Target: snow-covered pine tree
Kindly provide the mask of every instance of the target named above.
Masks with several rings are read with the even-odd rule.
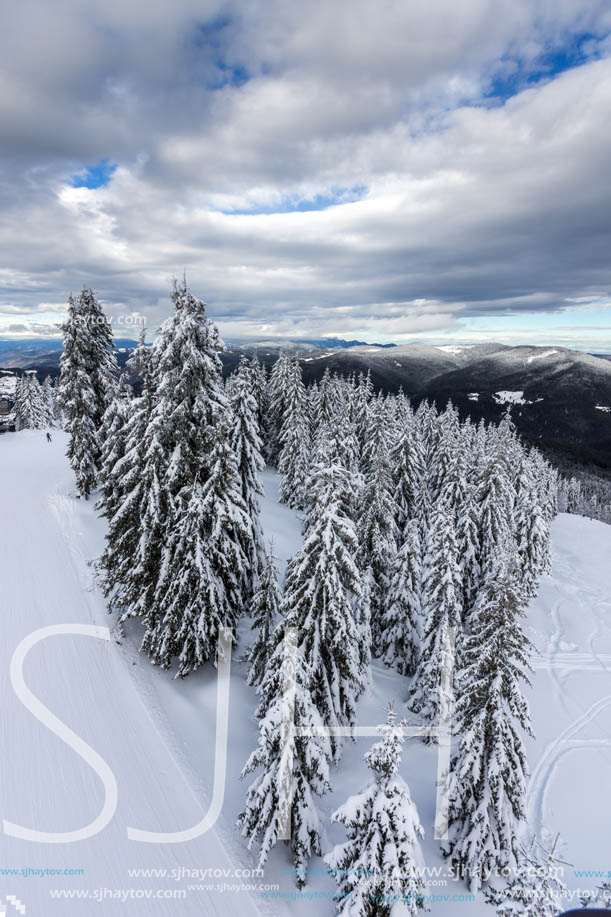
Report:
[[[123,483],[125,472],[122,461],[126,453],[131,415],[130,399],[132,392],[124,372],[120,378],[114,397],[105,412],[99,436],[101,444],[99,479],[100,496],[96,508],[100,514],[110,520],[120,505],[124,494]]]
[[[17,381],[15,397],[15,409],[17,429],[43,429],[51,425],[48,408],[44,394],[34,370],[27,370]]]
[[[466,877],[472,890],[477,890],[482,884],[482,871],[514,865],[518,862],[519,839],[524,813],[527,765],[521,730],[532,736],[528,706],[521,692],[520,682],[527,681],[531,645],[521,628],[525,602],[519,590],[511,558],[502,551],[478,596],[472,618],[472,632],[465,638],[462,650],[463,668],[459,676],[455,720],[459,737],[458,748],[453,758],[450,776],[449,846],[447,852],[456,868]]]
[[[264,679],[258,690],[261,698],[256,714],[259,722],[258,744],[243,769],[241,777],[262,769],[248,789],[244,807],[238,818],[243,836],[248,838],[249,850],[256,842],[259,846],[259,868],[264,867],[270,851],[278,842],[282,827],[290,826],[290,846],[296,871],[296,882],[299,889],[306,883],[307,865],[312,855],[321,855],[322,826],[315,799],[329,790],[329,761],[332,756],[328,738],[323,732],[324,722],[310,692],[316,680],[304,654],[296,645],[290,653],[285,653],[284,642],[278,638]],[[285,692],[290,695],[294,689],[294,706],[292,717],[287,722]],[[321,735],[300,736],[295,733],[300,728],[319,730]],[[281,788],[285,791],[284,801],[288,801],[289,809],[282,805]]]
[[[370,405],[374,392],[370,371],[368,371],[366,377],[362,372],[359,374],[358,383],[355,389],[351,400],[352,404],[352,412],[356,435],[359,445],[360,456],[363,457],[367,444],[369,436],[369,413]]]
[[[611,910],[611,880],[607,880],[598,886],[594,895],[589,893],[581,896],[581,904],[582,908],[587,909],[591,903],[601,910]]]
[[[555,851],[559,838],[557,834],[550,852],[538,845],[534,836],[529,849],[521,847],[519,857],[519,866],[504,889],[488,888],[484,894],[489,903],[496,906],[496,912],[499,917],[514,917],[519,914],[525,917],[556,917],[564,907],[567,896],[567,889],[561,878],[563,870],[559,864],[563,862],[556,857]]]
[[[369,404],[367,419],[368,429],[363,448],[361,464],[362,470],[366,477],[369,473],[383,461],[386,471],[390,470],[390,457],[389,453],[391,443],[389,410],[382,393],[378,393],[377,397],[373,398]]]
[[[235,627],[244,606],[244,571],[248,562],[242,546],[249,540],[250,524],[241,495],[235,456],[230,447],[228,426],[217,426],[210,475],[204,484],[198,477],[188,485],[183,485],[172,502],[172,520],[161,555],[161,568],[156,586],[152,611],[148,618],[143,645],[154,663],[167,669],[176,655],[179,663],[176,677],[184,677],[209,660],[215,661],[220,628]]]
[[[543,506],[545,514],[548,524],[550,524],[558,513],[559,479],[559,474],[557,470],[538,453],[534,455],[535,473],[535,477],[539,492],[542,496]],[[603,516],[596,516],[604,521],[610,521]]]
[[[282,608],[284,628],[296,628],[298,641],[313,675],[312,696],[323,720],[329,726],[353,725],[356,721],[355,702],[362,689],[366,673],[359,671],[359,638],[354,617],[361,590],[359,573],[355,560],[357,541],[353,524],[343,510],[337,481],[346,471],[330,461],[328,448],[322,440],[310,478],[310,489],[315,501],[307,518],[303,547],[293,559],[287,572]],[[334,738],[332,742],[334,757],[338,760],[341,749],[341,740]]]
[[[532,479],[522,485],[516,507],[515,519],[518,566],[522,580],[525,596],[534,597],[537,593],[540,576],[551,573],[551,552],[549,523]]]
[[[401,674],[410,676],[415,673],[419,660],[422,624],[420,598],[421,560],[422,550],[417,519],[407,523],[404,541],[395,558],[388,597],[381,616],[380,639],[380,653],[387,665],[396,667]]]
[[[332,381],[328,366],[324,372],[316,391],[315,401],[312,413],[312,438],[316,448],[318,434],[327,435],[327,431],[331,428],[332,423],[338,412],[338,404],[337,389],[334,381]]]
[[[419,431],[424,453],[425,466],[427,469],[431,468],[435,455],[439,439],[439,427],[437,410],[434,404],[431,405],[427,400],[423,400],[420,404],[415,412],[415,418]]]
[[[251,530],[244,548],[247,558],[246,582],[247,596],[250,597],[256,587],[260,569],[264,559],[263,535],[260,520],[260,507],[258,497],[264,493],[260,475],[265,465],[261,452],[262,447],[257,418],[257,405],[253,392],[253,372],[244,358],[232,377],[233,383],[230,398],[230,405],[232,418],[231,445],[236,457],[242,497],[251,522]]]
[[[521,849],[519,856],[519,867],[503,889],[489,888],[485,891],[486,900],[496,908],[497,917],[557,917],[564,909],[567,890],[558,873],[562,874],[557,865],[558,861],[555,857],[555,848],[558,840],[558,836],[550,852],[543,851],[543,856],[539,853],[534,837],[529,850]]]
[[[479,562],[483,577],[486,576],[506,544],[509,536],[513,533],[513,518],[515,493],[513,484],[509,477],[505,456],[497,446],[493,449],[484,465],[477,481],[475,495],[477,516],[479,521],[479,537],[480,553]]]
[[[422,725],[435,726],[439,719],[441,699],[440,692],[442,669],[444,657],[443,649],[449,627],[455,629],[457,646],[460,642],[462,603],[462,585],[453,516],[442,493],[434,509],[431,528],[427,539],[422,574],[422,604],[425,621],[421,652],[408,706]]]
[[[307,484],[309,469],[311,444],[308,402],[298,357],[291,362],[285,397],[285,406],[283,423],[280,437],[281,443],[281,450],[278,462],[278,468],[281,479],[279,494],[280,501],[297,510],[304,510],[308,501]]]
[[[249,609],[252,619],[252,629],[257,631],[257,635],[248,655],[248,668],[247,683],[252,686],[257,686],[261,684],[267,671],[272,649],[272,637],[278,619],[282,596],[278,583],[278,572],[272,544],[271,543],[261,574],[257,590],[252,598]]]
[[[388,917],[392,914],[416,915],[424,906],[425,886],[422,876],[424,864],[420,841],[424,833],[407,784],[399,773],[404,741],[402,725],[397,723],[393,709],[389,706],[386,723],[377,727],[383,738],[365,754],[365,760],[374,777],[372,783],[333,813],[332,820],[345,826],[349,840],[335,847],[325,858],[325,863],[334,874],[338,887],[338,913],[344,917]]]
[[[456,536],[458,555],[462,581],[463,613],[463,625],[466,627],[478,590],[481,576],[479,534],[479,524],[473,486],[469,483],[461,503],[456,504]]]
[[[404,537],[407,524],[410,520],[421,520],[423,512],[424,491],[426,487],[424,452],[418,428],[408,403],[408,410],[404,413],[403,425],[399,430],[399,434],[391,450],[390,461],[393,477],[396,512],[395,519],[400,538]]]
[[[371,631],[371,611],[372,573],[370,568],[361,573],[361,594],[355,606],[354,618],[356,623],[358,664],[361,680],[362,689],[364,692],[371,683],[372,632]]]
[[[179,657],[178,675],[183,676],[216,654],[218,626],[233,626],[246,598],[244,548],[252,528],[241,496],[236,461],[230,446],[230,412],[223,390],[219,351],[222,346],[215,326],[207,319],[204,303],[195,299],[184,285],[175,287],[172,296],[176,312],[165,322],[149,356],[144,348],[141,355],[150,369],[150,381],[145,381],[142,396],[134,402],[125,459],[124,497],[111,523],[107,547],[101,562],[107,572],[106,588],[123,617],[144,616],[146,628],[142,646],[156,663],[167,667],[175,656]]]
[[[293,368],[289,356],[282,352],[271,370],[267,387],[267,413],[265,425],[267,439],[264,444],[266,461],[273,466],[277,466],[282,446],[281,438],[288,401],[288,394]]]
[[[55,425],[57,413],[57,408],[55,396],[55,390],[53,385],[53,381],[50,375],[46,375],[42,388],[43,400],[46,415],[45,426],[47,427],[51,427]]]
[[[175,287],[172,296],[176,311],[164,324],[154,346],[155,401],[145,434],[145,460],[141,469],[147,484],[141,493],[147,550],[152,552],[153,567],[145,556],[134,571],[132,591],[139,586],[148,599],[143,645],[155,663],[168,667],[174,655],[179,656],[179,676],[184,676],[210,658],[215,658],[219,626],[233,627],[247,598],[246,551],[253,530],[241,495],[236,460],[230,444],[231,416],[223,388],[219,350],[223,347],[214,324],[207,318],[204,303],[196,299],[184,285]],[[151,485],[159,490],[152,495],[148,489]],[[152,500],[152,517],[146,517]],[[138,614],[141,606],[137,600],[134,604]]]
[[[104,571],[104,594],[111,599],[111,606],[120,610],[122,623],[128,617],[147,616],[152,605],[159,567],[161,547],[163,542],[162,521],[168,515],[167,490],[163,485],[167,460],[160,436],[161,418],[157,415],[154,425],[151,421],[155,397],[155,348],[146,347],[144,332],[137,347],[125,366],[130,375],[141,382],[141,394],[129,401],[129,416],[126,428],[125,454],[111,470],[105,468],[105,474],[112,474],[114,480],[112,486],[117,495],[115,513],[109,516],[105,550],[100,559],[100,568]]]
[[[331,420],[319,427],[314,453],[315,459],[323,450],[327,461],[336,466],[337,472],[335,481],[336,493],[343,513],[354,521],[358,515],[360,498],[363,484],[359,463],[359,448],[353,422],[350,417],[349,405],[338,402]],[[316,496],[312,490],[313,482],[310,475],[306,489],[309,510],[316,502]]]
[[[25,405],[25,380],[23,376],[17,376],[15,383],[14,406],[16,429],[19,430],[24,428],[23,424],[26,412]]]
[[[458,414],[450,400],[445,411],[438,416],[435,425],[437,433],[434,439],[434,447],[428,467],[428,485],[430,498],[432,503],[436,501],[443,490],[456,464],[456,456],[460,440],[460,427]]]
[[[265,452],[265,444],[267,441],[267,432],[266,428],[268,412],[268,379],[266,366],[260,362],[255,352],[250,360],[249,367],[251,374],[251,388],[256,404],[258,429],[262,444],[262,451]]]
[[[95,486],[100,453],[98,434],[106,408],[113,396],[116,383],[117,368],[110,325],[92,291],[84,286],[77,300],[70,295],[67,320],[62,327],[64,338],[62,355],[60,359],[60,379],[58,399],[65,418],[65,428],[70,437],[67,455],[74,471],[79,494],[87,498]]]
[[[396,508],[392,493],[393,487],[386,438],[382,435],[383,425],[379,423],[377,453],[368,445],[364,453],[365,477],[357,526],[359,545],[357,559],[361,572],[370,571],[370,619],[373,651],[377,653],[381,645],[381,619],[387,600],[399,533],[396,527]],[[371,413],[373,418],[379,417],[384,409],[377,399]]]

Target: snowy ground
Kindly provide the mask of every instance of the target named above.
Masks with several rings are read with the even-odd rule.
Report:
[[[49,638],[32,649],[24,667],[27,686],[64,722],[104,758],[117,778],[119,799],[114,820],[95,838],[66,845],[34,843],[0,834],[0,901],[13,894],[27,906],[26,917],[96,915],[92,897],[97,889],[157,891],[186,890],[183,899],[105,898],[99,914],[132,917],[253,914],[334,914],[332,879],[322,874],[311,879],[305,892],[322,894],[315,899],[263,899],[259,890],[188,889],[188,884],[275,885],[288,894],[295,890],[285,849],[276,849],[262,879],[242,878],[233,873],[256,865],[234,825],[246,788],[239,781],[239,771],[255,743],[254,692],[244,684],[242,664],[233,662],[227,790],[221,817],[212,830],[194,842],[155,846],[127,840],[126,826],[156,831],[178,831],[198,823],[207,809],[212,791],[217,674],[210,668],[178,683],[137,653],[138,625],[120,643],[66,635]],[[99,814],[105,797],[100,779],[78,755],[32,716],[15,696],[9,680],[9,661],[21,639],[48,624],[75,622],[113,627],[88,561],[100,554],[104,528],[90,503],[74,500],[72,476],[64,457],[65,437],[57,432],[48,446],[42,433],[27,431],[0,437],[0,581],[4,626],[0,650],[0,683],[2,747],[1,816],[12,823],[45,831],[70,831],[89,823]],[[531,825],[544,840],[561,832],[560,853],[578,870],[609,870],[608,787],[611,753],[611,527],[564,514],[553,523],[554,569],[529,611],[529,633],[540,650],[530,696],[537,741],[528,744],[532,773],[528,802]],[[487,904],[449,900],[468,893],[463,884],[442,878],[446,865],[432,836],[435,799],[436,751],[413,739],[407,742],[403,769],[427,834],[424,845],[426,864],[441,871],[428,893],[449,898],[431,903],[432,915],[491,914]],[[274,501],[275,476],[265,473],[264,526],[282,563],[300,546],[300,523],[294,514]],[[334,775],[335,792],[320,802],[325,815],[368,779],[362,758],[371,738],[347,744],[342,763]],[[375,665],[372,690],[358,708],[362,726],[382,721],[387,699],[405,700],[405,680],[380,665]],[[83,869],[82,876],[8,876],[6,870]],[[174,880],[171,870],[224,869],[223,877]],[[90,899],[52,899],[50,890],[88,890]],[[597,881],[573,877],[573,866],[564,875],[570,888],[593,888]],[[164,878],[129,877],[128,869],[168,870]],[[328,826],[329,845],[341,839],[341,828]],[[238,657],[247,649],[248,631],[243,627]],[[311,870],[324,869],[322,861],[312,861]]]

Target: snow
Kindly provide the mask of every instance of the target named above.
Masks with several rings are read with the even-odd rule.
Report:
[[[479,399],[479,393],[477,392],[472,392],[467,395],[468,399],[472,401],[478,401]]]
[[[6,371],[0,371],[0,397],[3,395],[14,397],[17,378],[12,372]]]
[[[554,349],[550,349],[552,350],[547,350],[540,353],[537,353],[527,358],[527,363],[531,363],[536,360],[541,359],[545,359],[560,352]]]
[[[525,404],[528,403],[524,398],[524,390],[516,391],[508,391],[504,390],[494,393],[494,397],[497,403]]]
[[[542,396],[533,400],[524,399],[524,390],[515,391],[504,390],[493,393],[493,397],[498,404],[517,404],[528,405],[542,401]]]
[[[606,413],[610,413],[611,411],[611,407],[603,405],[597,404],[596,406],[595,404],[595,409],[599,410]]]
[[[463,345],[459,346],[453,345],[441,345],[436,348],[444,352],[456,355],[461,353],[465,350],[472,349],[475,345]]]
[[[25,664],[25,682],[44,704],[103,757],[117,778],[120,799],[113,821],[95,838],[68,845],[42,845],[0,834],[1,868],[82,868],[83,877],[0,878],[0,899],[14,894],[27,906],[27,913],[63,917],[94,914],[95,907],[50,898],[48,889],[187,889],[188,880],[130,878],[127,869],[246,869],[256,864],[234,824],[248,788],[238,774],[256,743],[255,694],[245,683],[244,656],[251,638],[248,619],[240,625],[240,644],[232,665],[227,790],[221,816],[212,830],[197,840],[175,845],[141,844],[127,839],[126,827],[165,831],[188,828],[202,819],[212,795],[217,674],[210,665],[181,682],[153,667],[137,650],[141,626],[132,622],[125,639],[108,643],[85,637],[54,637],[35,646]],[[115,628],[88,562],[100,553],[105,528],[92,503],[74,499],[74,480],[65,458],[66,436],[56,431],[49,446],[42,431],[25,431],[0,438],[0,501],[11,528],[0,553],[4,629],[0,650],[3,768],[2,818],[40,830],[72,830],[93,821],[103,806],[103,787],[90,767],[23,707],[10,687],[9,660],[20,641],[39,627],[57,623],[77,622]],[[571,890],[595,887],[596,880],[573,877],[573,870],[608,870],[608,778],[611,754],[611,527],[579,516],[560,515],[553,523],[553,570],[529,608],[528,633],[540,650],[529,695],[536,738],[527,742],[531,775],[528,797],[529,828],[545,842],[560,832],[559,856],[570,863],[563,878]],[[188,891],[184,900],[105,900],[103,917],[191,917],[197,915],[294,915],[295,900],[262,899],[258,892]],[[405,745],[401,774],[408,784],[426,834],[422,847],[427,867],[440,871],[429,883],[428,894],[467,895],[466,886],[449,878],[434,837],[436,749],[410,738]],[[374,739],[346,742],[341,764],[332,773],[333,792],[319,801],[326,824],[326,851],[346,838],[341,825],[331,823],[330,813],[369,783],[363,755]],[[263,473],[266,495],[262,502],[265,537],[273,536],[280,569],[301,544],[301,521],[294,512],[277,503],[277,476],[268,469]],[[407,694],[407,680],[375,660],[372,687],[359,704],[359,725],[383,723],[389,698],[401,709]],[[263,879],[217,878],[213,882],[278,884],[289,896],[295,890],[288,851],[280,844],[271,854]],[[476,902],[432,901],[432,917],[483,917],[492,911],[480,896]],[[319,857],[309,867],[322,873],[308,881],[305,891],[332,895],[336,884]],[[298,900],[301,914],[331,917],[336,911],[331,899]]]

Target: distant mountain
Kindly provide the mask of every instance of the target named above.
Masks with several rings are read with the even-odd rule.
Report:
[[[23,369],[27,368],[36,369],[39,373],[55,375],[58,371],[63,342],[59,339],[45,339],[33,338],[18,340],[0,340],[0,367]],[[122,366],[137,342],[130,339],[115,339],[115,344],[118,350],[119,362]]]
[[[304,339],[303,343],[313,345],[320,348],[347,349],[355,347],[364,346],[386,349],[398,346],[393,343],[387,343],[383,344],[377,343],[369,343],[361,341],[351,340],[347,340],[339,338],[324,338],[320,339]]]
[[[611,469],[611,360],[607,354],[593,355],[559,347],[509,346],[496,343],[439,346],[417,343],[389,347],[330,339],[229,342],[221,357],[226,375],[233,370],[243,356],[249,357],[256,353],[262,363],[271,366],[283,351],[299,357],[306,383],[319,379],[326,369],[343,374],[369,372],[377,390],[396,392],[400,388],[417,404],[425,397],[443,407],[451,398],[463,416],[469,415],[475,420],[497,421],[510,404],[515,423],[521,434],[544,449]],[[57,372],[61,347],[61,341],[28,340],[16,342],[0,341],[0,368],[37,368],[40,375]],[[116,341],[120,364],[124,364],[136,342],[127,339]]]
[[[475,420],[497,421],[508,406],[512,405],[512,416],[521,434],[543,448],[611,468],[611,361],[588,354],[558,347],[514,347],[492,343],[477,345],[436,346],[413,343],[386,351],[364,348],[304,357],[302,361],[306,381],[320,378],[326,367],[339,373],[370,372],[375,388],[387,391],[397,391],[401,386],[417,405],[425,397],[443,407],[451,399],[463,416],[469,415]]]

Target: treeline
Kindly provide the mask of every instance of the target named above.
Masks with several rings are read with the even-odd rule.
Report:
[[[46,377],[42,386],[38,380],[36,372],[32,370],[27,370],[16,379],[14,408],[16,429],[47,429],[57,425],[61,419],[61,414],[56,395],[56,389],[50,376]]]
[[[611,524],[611,481],[589,473],[581,471],[576,474],[563,475],[559,476],[558,497],[559,511],[581,515],[598,520],[607,524]]]
[[[99,486],[99,511],[108,521],[106,548],[99,562],[109,602],[122,621],[137,616],[144,624],[142,647],[154,663],[184,676],[217,656],[219,628],[234,627],[241,614],[251,613],[256,636],[250,651],[248,680],[258,691],[259,741],[243,771],[254,776],[239,820],[250,845],[259,844],[261,865],[281,836],[281,821],[288,818],[298,884],[303,883],[309,857],[322,852],[322,823],[315,800],[330,788],[333,768],[342,755],[342,738],[327,727],[355,727],[357,701],[369,684],[372,653],[404,675],[408,716],[420,725],[435,727],[440,717],[439,686],[451,631],[456,637],[454,752],[450,782],[450,838],[446,853],[477,889],[483,871],[518,863],[527,767],[522,734],[530,732],[529,710],[522,694],[532,648],[521,627],[526,606],[549,567],[549,525],[556,511],[556,473],[536,450],[523,447],[507,414],[499,426],[462,422],[451,404],[441,413],[424,401],[415,412],[405,397],[375,395],[369,379],[324,376],[320,383],[304,387],[298,360],[282,356],[268,375],[254,356],[223,384],[219,354],[222,344],[203,304],[182,285],[172,291],[174,310],[149,348],[142,340],[127,367],[143,381],[138,396],[117,373],[109,330],[90,290],[70,302],[60,388],[78,490],[85,496]],[[390,889],[409,894],[411,914],[423,904],[418,888],[385,868],[392,850],[403,866],[418,862],[421,827],[407,787],[398,774],[402,743],[402,726],[392,711],[366,761],[374,777],[369,790],[336,812],[350,839],[329,857],[341,869],[343,894],[349,891],[354,866],[374,856],[380,872],[367,887],[367,901],[377,895],[380,915],[391,912],[380,903]],[[271,550],[265,554],[258,501],[264,459],[279,470],[281,500],[303,514],[304,545],[289,563],[282,591]],[[294,714],[288,732],[283,717],[286,678],[293,678]],[[289,759],[290,812],[279,805]]]

